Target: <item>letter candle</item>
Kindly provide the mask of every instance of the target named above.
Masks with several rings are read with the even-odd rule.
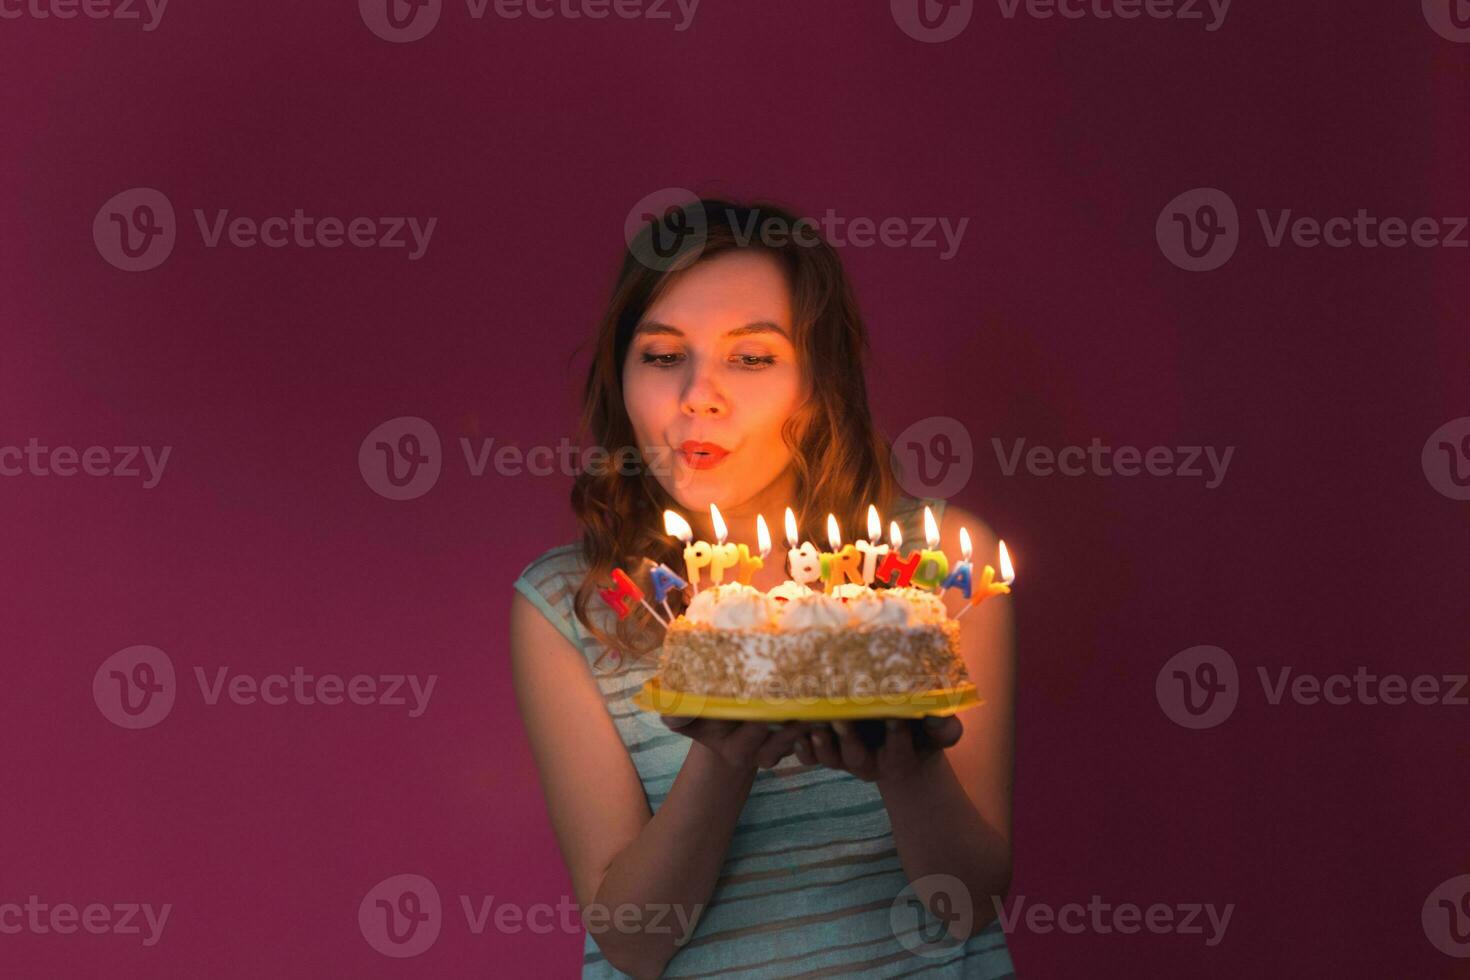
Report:
[[[1009,594],[1015,578],[1014,568],[1003,540],[999,544],[999,561],[1001,569],[1001,582],[994,582],[995,571],[988,563],[982,572],[974,594],[967,605],[956,615],[956,619],[963,617],[969,611],[983,602],[991,596]]]
[[[921,554],[917,552],[901,558],[902,534],[897,522],[890,522],[890,549],[879,564],[875,574],[876,579],[890,585],[905,587],[911,585],[914,573],[918,566]],[[897,581],[892,580],[896,574]]]
[[[785,511],[785,529],[791,578],[796,582],[807,586],[821,578],[821,566],[820,555],[810,541],[797,546],[798,534],[796,520],[793,510],[788,506]]]
[[[962,558],[951,573],[946,577],[941,585],[941,591],[956,587],[961,589],[963,596],[967,599],[971,598],[972,590],[972,545],[968,530],[962,527],[959,533],[960,548]]]
[[[724,571],[735,567],[740,561],[739,551],[742,546],[726,543],[728,531],[725,522],[716,505],[711,502],[710,509],[712,523],[718,543],[711,547],[710,572],[711,581],[715,584],[723,583]]]
[[[688,579],[696,595],[699,590],[699,569],[709,566],[712,556],[708,542],[692,542],[692,528],[682,516],[671,510],[665,510],[665,523],[666,533],[682,540],[685,546],[684,557]]]
[[[631,610],[630,602],[635,600],[643,605],[656,621],[668,629],[670,623],[659,616],[646,600],[642,591],[622,569],[615,568],[612,572],[614,588],[599,590],[599,597],[615,611],[619,620],[624,620]]]
[[[670,620],[675,617],[667,601],[667,594],[672,589],[683,589],[688,587],[688,582],[682,579],[671,569],[667,565],[659,564],[652,569],[650,575],[655,594],[655,600],[661,603]]]
[[[739,569],[737,575],[740,584],[749,585],[755,572],[764,567],[764,561],[771,549],[771,541],[769,531],[762,515],[757,514],[757,537],[759,557],[751,557],[747,546],[743,543],[739,545]]]
[[[826,593],[832,594],[838,585],[847,582],[862,584],[859,553],[852,544],[843,545],[835,515],[829,514],[827,524],[829,542],[833,550],[830,554],[822,556],[825,567]]]
[[[946,555],[938,549],[940,539],[937,523],[930,508],[926,506],[924,510],[924,523],[927,548],[920,552],[919,566],[912,576],[914,584],[919,587],[939,590],[942,582],[948,571],[948,560]]]
[[[863,555],[862,574],[863,585],[870,585],[874,580],[878,560],[889,551],[888,545],[881,543],[881,522],[875,506],[870,504],[867,515],[867,539],[856,541],[854,546]]]

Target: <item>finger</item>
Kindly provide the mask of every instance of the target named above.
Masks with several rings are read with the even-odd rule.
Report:
[[[839,750],[844,768],[856,775],[866,778],[872,775],[873,759],[871,754],[859,737],[855,725],[845,721],[834,721],[833,726],[838,735]]]
[[[664,725],[673,730],[679,730],[684,728],[696,721],[698,717],[692,716],[662,715],[660,718]]]
[[[802,734],[802,729],[798,726],[778,726],[779,731],[768,733],[756,756],[756,763],[761,768],[772,768],[791,752],[793,744]]]
[[[842,761],[832,734],[830,730],[824,727],[817,727],[810,734],[814,758],[818,764],[835,769],[843,769]]]
[[[816,763],[816,758],[813,752],[811,741],[811,736],[808,734],[804,734],[794,743],[794,751],[799,761],[804,765],[812,765]]]
[[[897,773],[907,771],[915,765],[917,758],[913,729],[908,720],[898,719],[887,719],[885,740],[878,754],[877,764],[880,771]]]
[[[938,748],[947,749],[958,742],[963,733],[963,724],[956,716],[941,717],[929,716],[924,719],[924,731],[929,741]]]
[[[733,729],[724,737],[724,744],[729,753],[727,757],[747,761],[753,760],[770,733],[763,722],[732,722]]]

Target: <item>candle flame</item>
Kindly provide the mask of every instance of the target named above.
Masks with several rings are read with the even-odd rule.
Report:
[[[901,551],[903,537],[899,524],[895,521],[890,521],[890,540],[891,550],[896,554]]]
[[[880,539],[881,533],[881,521],[875,505],[870,504],[867,513],[867,540],[870,542],[876,542]]]
[[[771,549],[771,537],[766,523],[762,515],[758,514],[757,519],[757,537],[759,553],[762,559],[768,556]]]
[[[936,550],[940,542],[938,527],[930,507],[926,506],[924,510],[924,529],[928,550]]]
[[[792,549],[796,548],[798,539],[796,518],[792,508],[788,506],[785,510],[785,529],[786,541],[788,548]]]
[[[692,527],[682,516],[671,510],[665,510],[664,517],[666,534],[677,537],[687,544],[692,540]]]
[[[827,530],[829,542],[833,551],[835,552],[841,549],[841,539],[840,532],[837,521],[834,515],[829,513],[827,521]]]
[[[724,545],[728,532],[725,522],[719,510],[715,504],[711,502],[710,507],[711,518],[718,544]]]
[[[1002,539],[999,544],[999,557],[1001,580],[1008,586],[1014,582],[1015,578],[1015,572],[1007,547]]]
[[[959,538],[962,560],[968,562],[972,559],[972,542],[967,528],[961,527],[959,534]]]

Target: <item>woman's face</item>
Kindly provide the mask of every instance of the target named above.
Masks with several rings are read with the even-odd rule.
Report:
[[[790,488],[776,485],[786,473],[791,456],[781,436],[782,426],[806,399],[792,337],[790,292],[783,271],[773,256],[741,249],[705,259],[677,276],[645,314],[635,332],[623,373],[625,404],[640,448],[660,484],[696,521],[712,502],[729,514],[786,502],[761,499]]]

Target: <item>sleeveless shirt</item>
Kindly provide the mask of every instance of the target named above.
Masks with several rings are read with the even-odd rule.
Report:
[[[957,946],[938,951],[922,939],[939,937],[943,924],[909,896],[886,809],[876,785],[819,765],[803,765],[791,754],[773,769],[758,770],[715,886],[691,938],[670,959],[664,977],[780,978],[840,976],[870,978],[1013,978],[1011,958],[998,920]],[[573,611],[573,598],[588,569],[578,544],[549,549],[526,567],[513,585],[587,658],[609,713],[637,771],[651,811],[656,812],[672,786],[691,744],[689,738],[665,728],[657,714],[637,708],[630,699],[656,671],[656,656],[618,658],[588,633]],[[944,501],[900,498],[894,515],[908,543],[923,541],[922,508],[927,503],[939,518]],[[585,934],[582,978],[625,978],[602,954],[591,932]],[[612,614],[595,601],[588,610],[599,626],[611,630]]]

